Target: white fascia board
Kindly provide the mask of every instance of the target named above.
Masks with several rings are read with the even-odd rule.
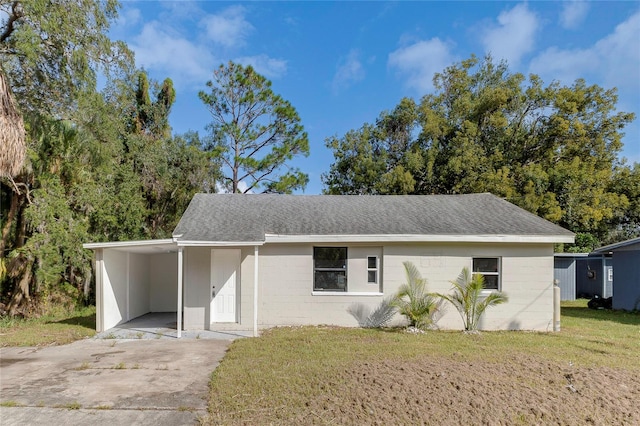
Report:
[[[125,241],[113,242],[91,243],[87,243],[83,244],[83,248],[88,249],[118,248],[137,247],[157,245],[175,245],[174,239],[158,239],[156,240],[141,240]]]
[[[261,246],[266,243],[263,241],[255,242],[243,241],[235,242],[229,241],[184,241],[178,240],[176,242],[179,247],[216,247],[249,246]]]
[[[265,243],[361,243],[402,242],[459,242],[500,243],[574,243],[574,236],[558,235],[540,236],[542,235],[427,235],[405,234],[361,235],[291,235],[265,234]]]
[[[384,296],[384,293],[376,292],[349,292],[327,291],[312,291],[312,296],[348,296],[355,297],[353,296],[359,297],[363,296],[364,297],[369,297],[376,296],[374,297]]]

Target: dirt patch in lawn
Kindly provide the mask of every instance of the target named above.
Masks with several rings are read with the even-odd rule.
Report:
[[[540,361],[532,357],[522,356],[516,359],[494,363],[429,357],[413,360],[366,362],[343,371],[340,379],[323,385],[314,399],[307,401],[307,411],[295,420],[318,424],[489,424],[559,424],[574,425],[597,424],[640,424],[640,412],[637,408],[637,402],[640,398],[640,382],[631,371],[602,368],[580,368],[567,363],[563,365]]]

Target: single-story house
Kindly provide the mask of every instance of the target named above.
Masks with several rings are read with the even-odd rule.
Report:
[[[482,329],[553,330],[554,243],[573,243],[574,234],[491,194],[388,196],[354,196],[254,194],[196,194],[170,238],[163,240],[92,243],[83,246],[95,251],[97,311],[97,330],[102,331],[149,312],[176,312],[178,337],[181,330],[257,330],[274,326],[322,324],[357,327],[357,321],[346,311],[355,302],[375,307],[387,296],[392,296],[405,281],[403,262],[412,261],[428,281],[428,291],[447,293],[464,266],[485,277],[486,292],[501,290],[509,295],[509,302],[489,309],[483,318]],[[443,328],[460,329],[462,324],[459,314],[450,307],[437,324]]]
[[[613,271],[612,269],[613,293],[612,305],[613,309],[631,310],[640,310],[640,237],[598,248],[591,253],[595,255],[611,256]]]

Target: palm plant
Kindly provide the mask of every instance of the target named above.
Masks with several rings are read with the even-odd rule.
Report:
[[[440,304],[434,295],[427,292],[427,280],[423,278],[417,268],[410,262],[403,262],[407,278],[407,282],[400,287],[392,302],[400,314],[406,317],[409,322],[409,326],[424,329],[434,324],[434,316],[438,309]]]
[[[455,281],[450,281],[453,285],[453,294],[449,295],[437,294],[437,296],[450,303],[457,309],[461,316],[464,324],[465,331],[476,331],[478,327],[480,318],[488,307],[504,303],[508,301],[507,295],[501,292],[497,292],[493,291],[483,296],[482,291],[484,288],[484,277],[479,274],[472,275],[466,266]]]
[[[360,303],[355,303],[348,307],[347,311],[357,320],[359,325],[364,328],[378,328],[383,327],[388,324],[395,314],[396,310],[392,303],[392,298],[386,298],[372,311],[367,305]]]

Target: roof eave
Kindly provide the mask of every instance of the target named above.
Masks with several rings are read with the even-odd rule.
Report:
[[[175,245],[174,239],[156,239],[154,240],[139,240],[125,241],[109,242],[87,243],[83,244],[83,248],[88,249],[97,250],[95,249],[118,248],[142,247],[144,246],[156,246],[165,245],[170,246]]]
[[[235,246],[233,247],[244,246],[261,246],[265,244],[265,241],[211,241],[189,240],[181,240],[177,239],[176,242],[179,247],[228,247]]]
[[[459,235],[455,234],[447,235],[427,235],[405,234],[361,235],[295,235],[265,234],[265,243],[361,243],[400,242],[471,242],[475,243],[479,242],[486,243],[574,243],[574,235]]]
[[[598,248],[592,251],[591,254],[610,254],[612,251],[632,245],[640,243],[640,237],[635,238],[612,244]]]

